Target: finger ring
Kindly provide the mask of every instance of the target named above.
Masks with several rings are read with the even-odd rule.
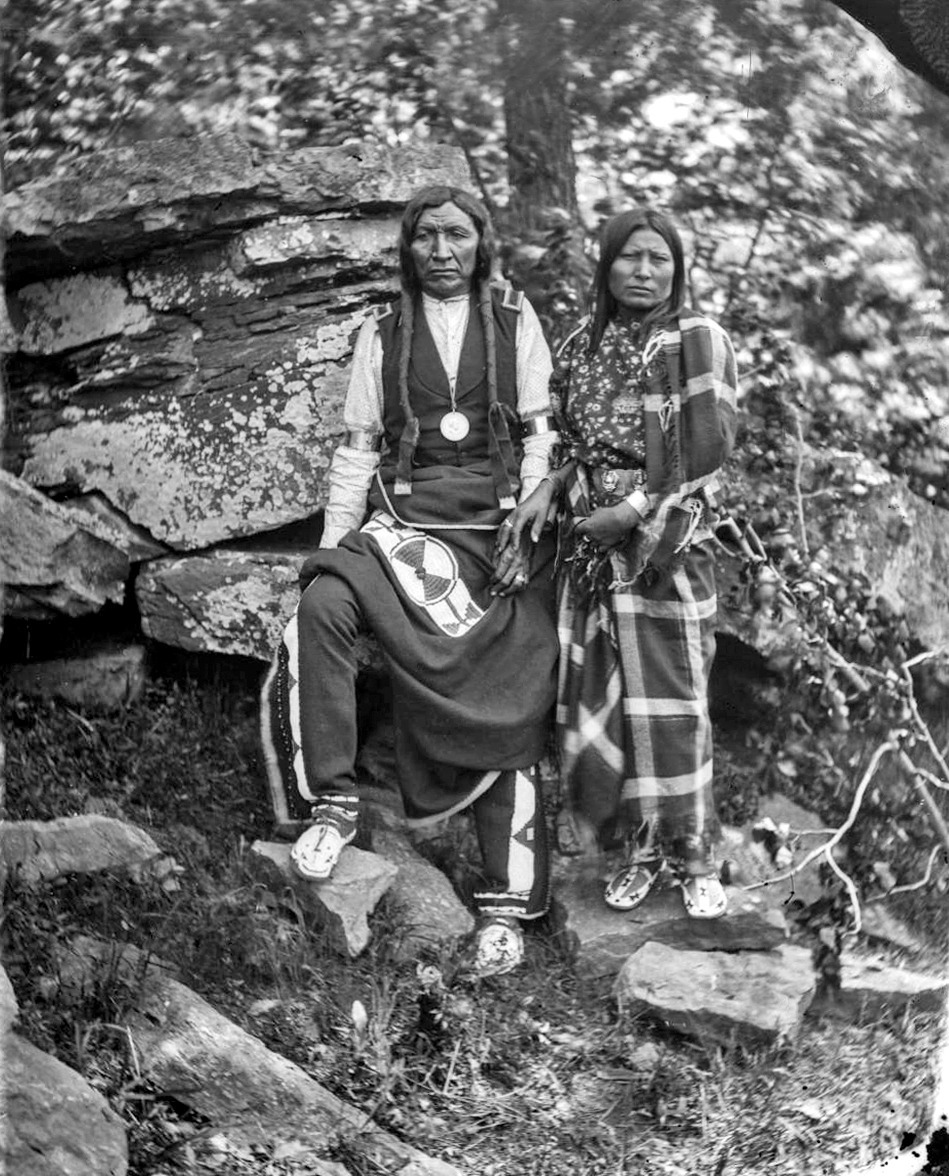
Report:
[[[513,529],[513,523],[508,519],[501,524],[501,529]]]
[[[520,585],[525,585],[528,580],[528,576],[522,572],[517,574],[515,578],[515,582]]]

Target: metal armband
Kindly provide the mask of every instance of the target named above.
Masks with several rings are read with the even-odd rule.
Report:
[[[530,418],[523,421],[523,431],[525,436],[544,434],[558,431],[557,424],[554,417],[548,415]]]
[[[344,444],[348,447],[356,450],[368,452],[375,452],[381,449],[382,435],[366,430],[351,430],[347,432]]]

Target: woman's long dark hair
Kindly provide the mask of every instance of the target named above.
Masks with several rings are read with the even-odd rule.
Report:
[[[666,323],[677,316],[685,304],[686,281],[683,245],[677,228],[667,214],[648,208],[629,210],[610,218],[601,228],[599,258],[593,282],[593,316],[589,349],[591,353],[596,351],[608,323],[617,316],[618,304],[609,289],[610,269],[632,233],[641,229],[652,229],[666,242],[672,255],[674,267],[669,297],[647,313],[641,323],[645,337],[653,326]]]

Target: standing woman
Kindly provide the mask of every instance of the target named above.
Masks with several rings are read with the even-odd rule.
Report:
[[[715,648],[716,592],[707,515],[722,466],[733,447],[736,419],[736,364],[729,338],[717,324],[685,306],[685,267],[680,235],[667,216],[649,209],[626,212],[609,220],[602,229],[593,314],[584,319],[562,347],[554,385],[560,398],[563,462],[518,509],[511,541],[517,543],[525,526],[536,539],[559,500],[563,522],[559,623],[561,650],[557,715],[566,803],[594,825],[604,848],[626,847],[623,867],[606,885],[605,902],[621,911],[635,908],[647,897],[666,865],[677,873],[687,913],[699,919],[724,915],[727,900],[711,859],[717,824],[712,795],[712,737],[708,706],[708,679]]]

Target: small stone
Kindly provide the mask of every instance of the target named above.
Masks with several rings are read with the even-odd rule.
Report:
[[[367,917],[393,884],[399,868],[378,855],[346,845],[331,876],[323,881],[312,881],[301,878],[290,865],[290,846],[284,843],[255,841],[247,862],[255,875],[279,894],[288,887],[300,907],[326,929],[331,943],[340,953],[352,957],[358,956],[369,944],[371,936]]]
[[[405,934],[399,946],[399,956],[413,958],[421,947],[434,947],[451,942],[469,933],[474,927],[474,918],[461,901],[447,877],[418,853],[404,833],[393,829],[379,828],[372,832],[373,850],[398,867],[398,874],[390,892],[405,923]]]

